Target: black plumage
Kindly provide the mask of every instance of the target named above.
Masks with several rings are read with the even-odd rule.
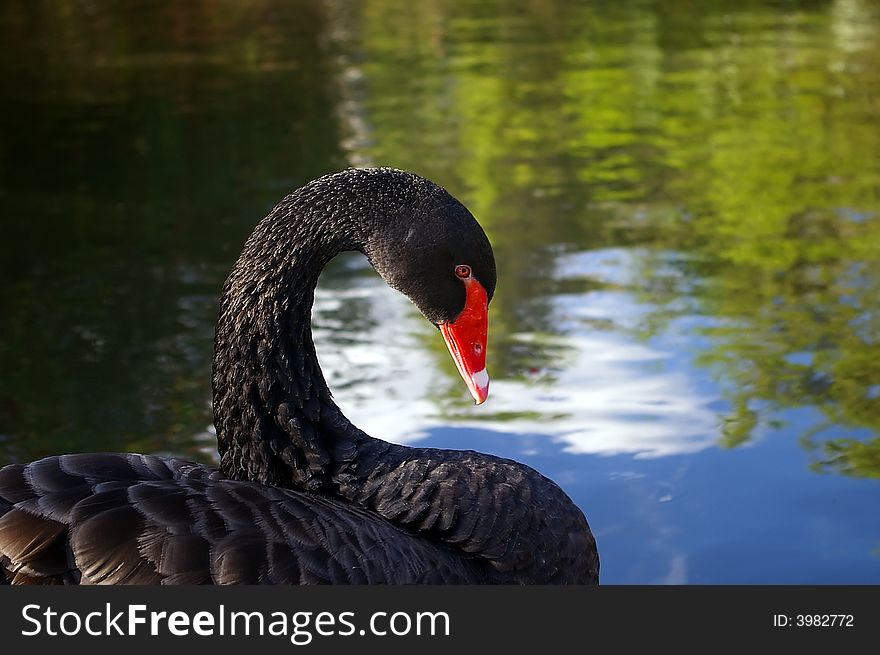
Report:
[[[353,169],[318,179],[288,196],[256,227],[223,288],[215,341],[212,387],[220,460],[219,471],[181,460],[134,454],[81,454],[56,456],[0,469],[0,566],[13,584],[208,584],[597,583],[599,565],[595,542],[583,514],[557,485],[524,464],[479,453],[398,446],[369,437],[350,423],[334,403],[320,369],[311,336],[310,314],[319,273],[329,260],[343,250],[361,250],[389,284],[407,295],[433,324],[455,319],[465,303],[461,282],[451,273],[456,264],[467,263],[491,300],[495,285],[495,265],[488,239],[467,209],[440,187],[415,175],[390,169]]]

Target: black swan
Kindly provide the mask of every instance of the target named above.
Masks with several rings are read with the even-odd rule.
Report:
[[[223,288],[213,359],[213,408],[220,455],[219,470],[177,459],[135,454],[88,453],[53,456],[0,471],[0,582],[16,584],[350,584],[354,583],[597,584],[599,564],[595,542],[583,513],[556,484],[522,463],[474,452],[408,447],[375,440],[351,424],[333,401],[315,355],[310,318],[314,291],[322,268],[340,251],[362,251],[389,285],[407,295],[430,322],[438,326],[477,404],[485,399],[488,388],[485,360],[487,312],[496,282],[494,258],[486,235],[468,210],[442,188],[414,174],[385,168],[347,170],[317,179],[284,198],[252,233]]]

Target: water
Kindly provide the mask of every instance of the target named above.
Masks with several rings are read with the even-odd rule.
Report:
[[[108,450],[172,453],[210,463],[216,456],[209,401],[211,335],[221,283],[251,228],[284,194],[318,175],[350,165],[388,165],[414,170],[444,185],[473,210],[493,241],[500,276],[490,318],[491,399],[474,408],[437,333],[358,256],[340,257],[323,275],[315,307],[318,353],[341,407],[368,433],[395,441],[490,452],[524,461],[560,483],[585,512],[599,540],[604,583],[880,583],[880,313],[880,7],[868,0],[574,3],[549,0],[518,2],[364,2],[38,3],[18,0],[0,7],[2,139],[0,143],[0,459],[4,463],[69,451]]]

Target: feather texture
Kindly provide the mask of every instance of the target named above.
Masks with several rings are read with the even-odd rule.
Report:
[[[0,518],[0,559],[8,580],[52,582],[78,582],[82,584],[372,584],[491,582],[491,576],[478,561],[410,533],[372,513],[314,494],[225,479],[216,471],[189,462],[134,454],[78,454],[49,457],[24,466],[9,466],[0,471],[0,497],[6,510]],[[65,497],[68,490],[80,500],[56,505],[52,498]]]

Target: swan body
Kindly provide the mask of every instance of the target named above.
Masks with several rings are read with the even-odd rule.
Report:
[[[137,454],[93,453],[60,455],[0,469],[0,583],[37,584],[597,584],[599,561],[594,539],[583,513],[556,484],[522,463],[475,452],[407,447],[372,438],[350,423],[333,401],[320,369],[311,336],[310,313],[319,273],[332,257],[345,250],[361,250],[388,283],[408,296],[428,320],[439,327],[461,374],[479,404],[489,391],[485,368],[486,314],[495,286],[495,266],[488,239],[466,208],[441,188],[416,175],[392,169],[351,169],[313,181],[288,196],[255,228],[224,286],[215,337],[212,385],[220,462],[219,470],[176,459]]]

